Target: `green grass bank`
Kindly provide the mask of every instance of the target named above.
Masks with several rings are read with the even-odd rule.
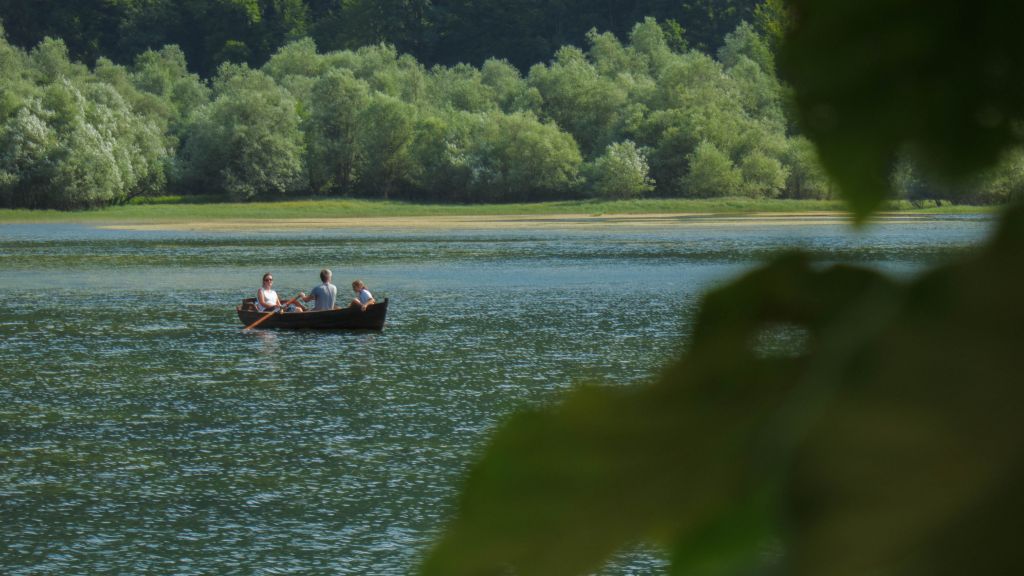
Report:
[[[0,223],[128,223],[280,219],[467,216],[582,214],[590,215],[687,213],[730,214],[765,212],[845,212],[844,202],[836,200],[760,200],[745,198],[690,199],[648,199],[605,201],[589,200],[504,204],[476,204],[470,205],[434,204],[352,199],[313,199],[244,203],[196,202],[186,198],[164,197],[127,205],[80,212],[66,212],[47,210],[0,210]],[[892,201],[885,210],[913,213],[985,213],[995,210],[989,206],[968,206],[929,202],[915,204],[905,201]]]

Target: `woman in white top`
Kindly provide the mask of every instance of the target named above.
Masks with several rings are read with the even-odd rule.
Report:
[[[273,279],[272,275],[269,272],[263,275],[263,286],[257,290],[256,305],[257,310],[261,312],[272,312],[280,310],[281,303],[276,291],[272,289]],[[299,311],[294,304],[288,307],[288,312]]]

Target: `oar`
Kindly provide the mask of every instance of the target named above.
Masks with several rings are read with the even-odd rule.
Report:
[[[251,329],[257,326],[267,319],[275,313],[275,311],[270,311],[272,312],[267,313],[259,319],[253,323],[243,329],[243,332]],[[280,307],[280,311],[284,311],[288,306],[292,304],[300,298],[297,296]]]

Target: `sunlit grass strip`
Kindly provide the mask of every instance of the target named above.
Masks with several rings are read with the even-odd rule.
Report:
[[[272,202],[234,203],[188,203],[187,199],[165,197],[152,204],[135,204],[81,212],[63,212],[48,210],[0,210],[0,222],[65,222],[69,223],[132,222],[162,222],[270,219],[398,217],[579,214],[712,213],[845,211],[845,203],[837,200],[764,200],[745,198],[692,199],[646,199],[609,201],[589,200],[504,204],[423,204],[406,202],[348,199],[308,199]],[[922,213],[985,213],[993,208],[929,203],[917,206],[905,201],[895,201],[886,206],[888,210]]]

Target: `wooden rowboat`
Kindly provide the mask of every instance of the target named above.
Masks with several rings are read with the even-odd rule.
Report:
[[[381,302],[371,305],[364,311],[357,307],[337,308],[331,310],[288,313],[275,313],[260,324],[258,328],[309,329],[346,329],[383,330],[389,300],[386,298]],[[242,325],[248,326],[260,319],[266,314],[255,309],[255,298],[246,298],[236,309]]]

